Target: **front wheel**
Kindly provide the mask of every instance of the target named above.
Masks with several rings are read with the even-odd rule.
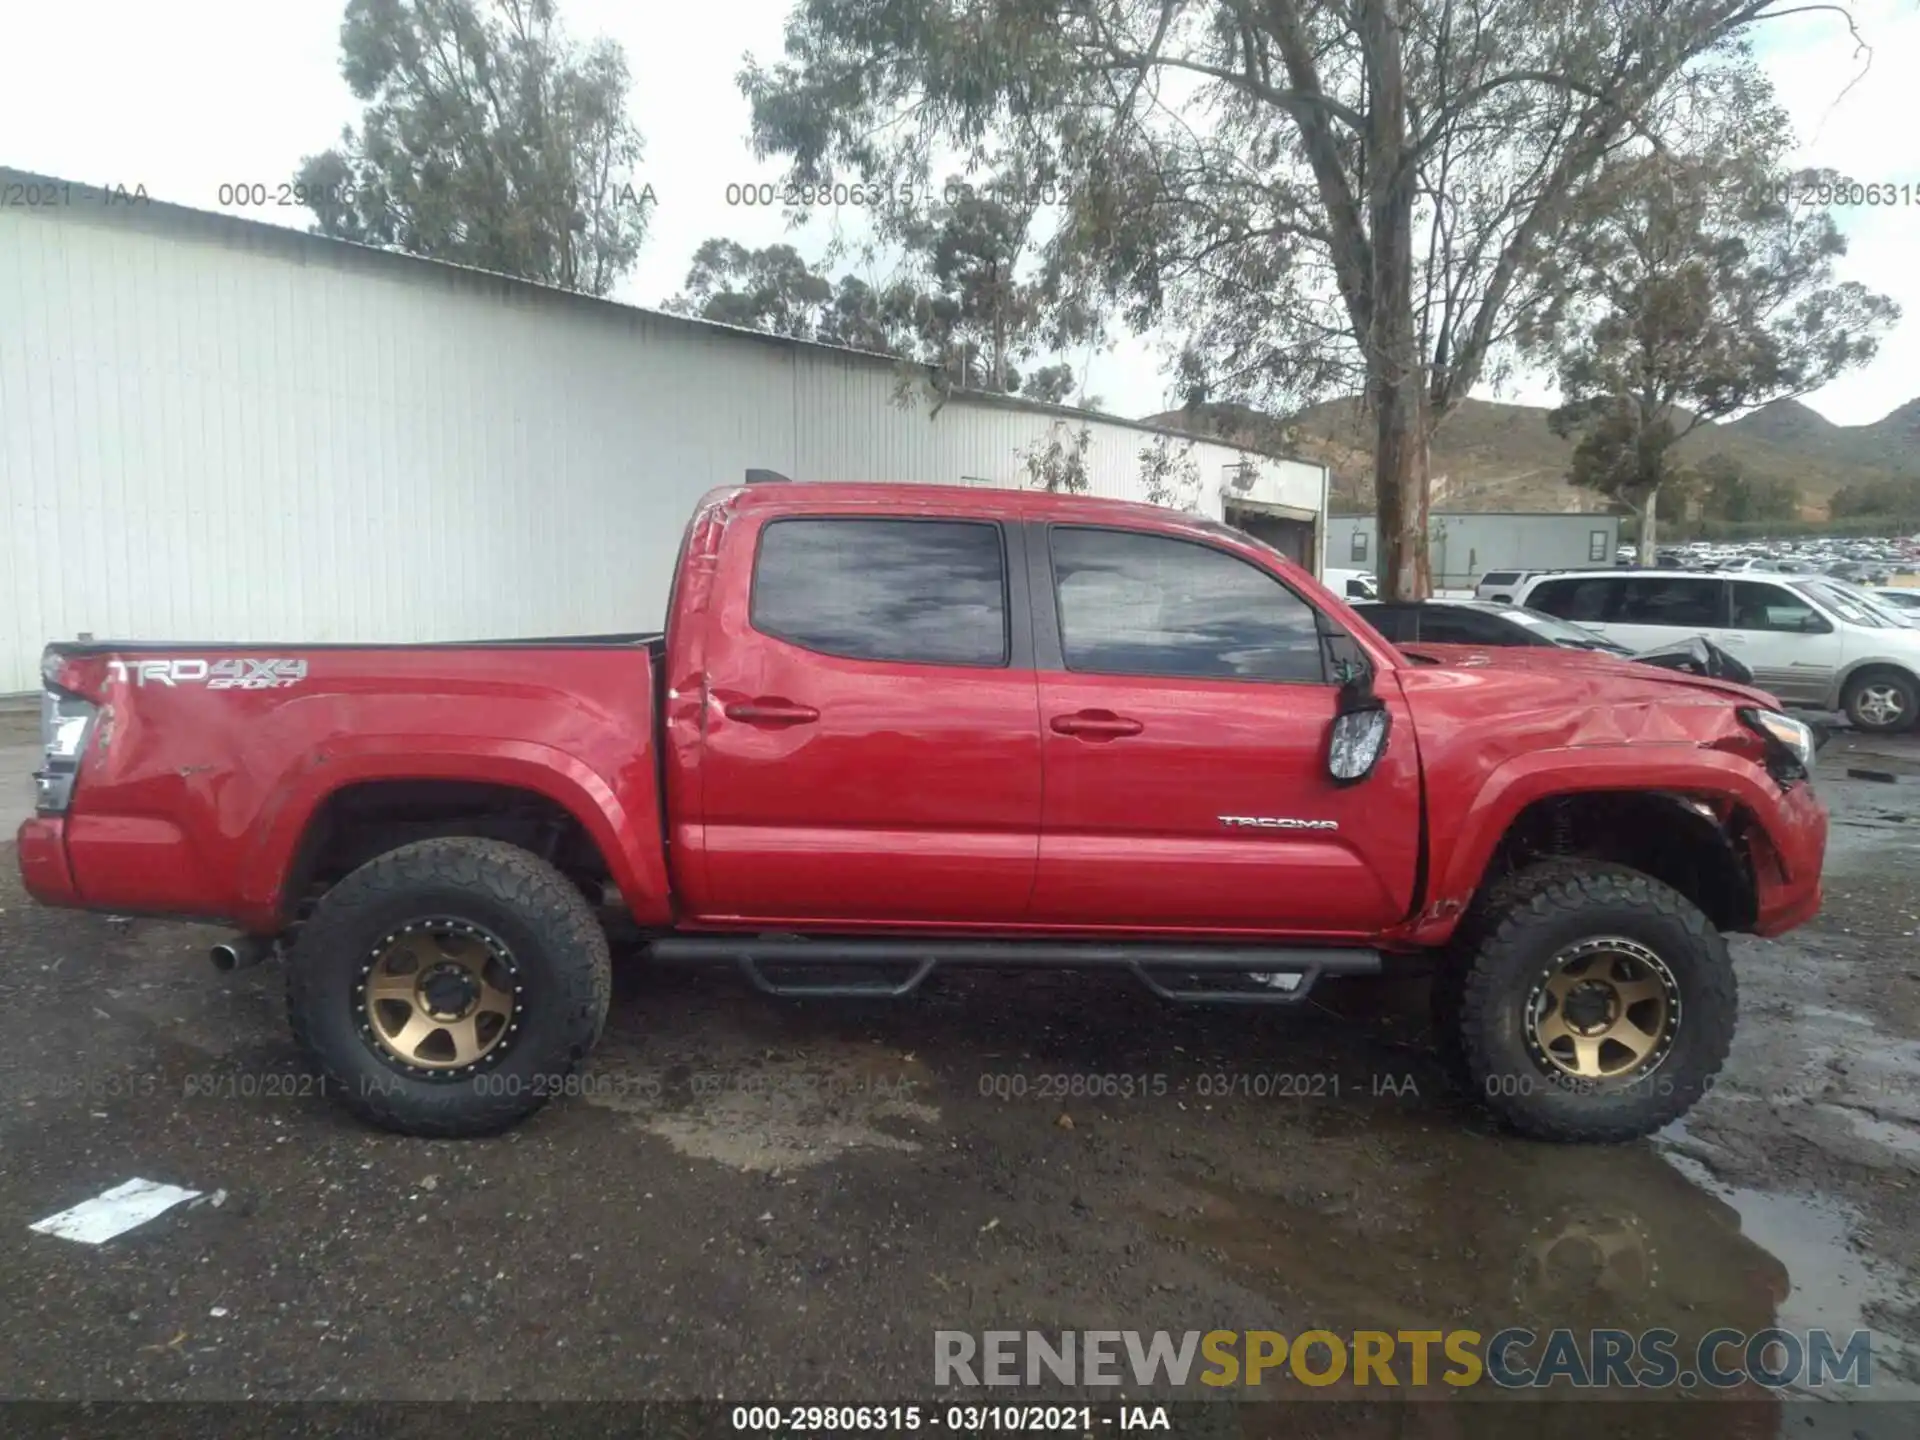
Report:
[[[1648,1135],[1683,1115],[1710,1088],[1729,1051],[1737,1012],[1736,981],[1725,942],[1700,910],[1671,887],[1626,867],[1587,861],[1577,868],[1554,862],[1502,886],[1496,909],[1485,916],[1472,952],[1437,983],[1453,988],[1453,1002],[1441,1007],[1457,1027],[1454,1047],[1471,1092],[1516,1130],[1539,1139],[1615,1143]]]
[[[449,1138],[493,1133],[510,1126],[562,1092],[597,1040],[608,1012],[611,984],[608,944],[594,913],[576,888],[552,866],[520,848],[495,840],[458,837],[428,840],[398,848],[357,869],[326,894],[300,934],[288,967],[288,1008],[293,1034],[323,1072],[331,1092],[362,1119],[405,1134]]]

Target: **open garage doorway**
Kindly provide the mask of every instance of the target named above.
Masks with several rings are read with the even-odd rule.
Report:
[[[1226,523],[1247,533],[1271,546],[1313,573],[1318,574],[1317,516],[1311,511],[1283,505],[1244,501],[1228,498],[1223,506]]]

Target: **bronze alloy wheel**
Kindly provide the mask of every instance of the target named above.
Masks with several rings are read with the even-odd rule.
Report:
[[[1656,1068],[1671,1049],[1682,1016],[1678,986],[1669,967],[1655,952],[1633,940],[1613,936],[1585,939],[1558,952],[1539,973],[1529,995],[1525,1015],[1525,1039],[1528,1051],[1543,1068],[1583,1082],[1642,1076]]]
[[[498,937],[468,922],[447,917],[415,921],[382,937],[370,950],[354,991],[355,1018],[363,1038],[406,1069],[440,1079],[468,1073],[504,1055],[518,1029],[523,986],[511,952]]]

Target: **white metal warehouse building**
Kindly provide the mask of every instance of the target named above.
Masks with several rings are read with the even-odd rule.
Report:
[[[1620,542],[1621,516],[1594,512],[1475,512],[1434,510],[1429,517],[1428,532],[1431,573],[1435,590],[1471,590],[1489,570],[1611,568]],[[1328,536],[1326,564],[1372,571],[1381,547],[1377,515],[1333,515],[1324,526]]]
[[[156,202],[103,203],[75,184],[66,202],[0,208],[0,695],[35,689],[43,643],[78,637],[223,641],[410,641],[642,630],[659,626],[682,526],[697,496],[760,467],[797,479],[1029,485],[1023,456],[1087,427],[1091,493],[1146,500],[1142,448],[1169,443],[1199,482],[1193,508],[1242,524],[1321,569],[1328,476],[1324,469],[1077,411],[985,396],[953,396],[937,408],[922,376],[891,359],[700,322],[255,222]],[[0,184],[63,185],[0,169]]]

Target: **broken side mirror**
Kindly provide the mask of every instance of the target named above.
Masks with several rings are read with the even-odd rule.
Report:
[[[1362,661],[1360,667],[1342,679],[1328,745],[1326,772],[1335,785],[1346,786],[1361,782],[1372,772],[1387,746],[1392,718],[1384,702],[1372,690],[1372,669]]]

